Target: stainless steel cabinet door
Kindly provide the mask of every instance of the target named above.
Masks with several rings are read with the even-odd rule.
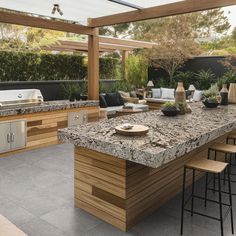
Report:
[[[0,153],[10,151],[11,146],[10,141],[10,123],[4,122],[6,123],[0,123]]]
[[[11,133],[11,138],[10,136],[11,144],[11,149],[13,150],[23,148],[26,146],[26,122],[23,120],[18,120],[20,121],[15,121],[11,122],[11,129],[10,127]]]

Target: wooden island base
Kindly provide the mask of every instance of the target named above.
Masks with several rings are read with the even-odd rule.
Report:
[[[148,167],[98,152],[75,146],[75,206],[81,208],[95,216],[124,231],[126,231],[136,224],[136,223],[172,198],[181,191],[182,184],[183,168],[184,164],[190,160],[203,157],[207,159],[207,149],[214,142],[211,142],[194,150],[194,151],[166,164],[161,167],[156,169]],[[213,141],[224,142],[227,134]],[[191,173],[187,173],[187,183],[191,184]],[[218,153],[218,159],[222,158]],[[199,172],[197,178],[201,177]]]

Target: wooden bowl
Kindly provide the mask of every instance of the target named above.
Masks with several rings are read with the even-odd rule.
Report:
[[[133,128],[129,129],[126,130],[121,128],[121,126],[119,126],[115,127],[116,133],[127,136],[139,136],[144,135],[148,133],[149,129],[147,126],[139,125],[133,125]]]

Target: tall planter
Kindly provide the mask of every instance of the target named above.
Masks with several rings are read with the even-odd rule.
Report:
[[[236,83],[230,83],[229,91],[228,98],[229,103],[231,103],[236,104]]]

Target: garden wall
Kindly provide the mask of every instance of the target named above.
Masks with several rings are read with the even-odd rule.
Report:
[[[187,71],[192,71],[196,73],[201,70],[205,70],[206,71],[210,69],[216,76],[217,77],[221,77],[226,71],[225,67],[224,67],[220,61],[224,60],[226,58],[223,56],[209,56],[205,57],[196,57],[187,61],[185,65],[179,70],[184,72]],[[167,73],[163,70],[158,68],[150,67],[149,66],[148,75],[149,80],[157,81],[159,79],[168,77]]]
[[[22,81],[14,82],[4,82],[0,83],[0,90],[17,89],[40,89],[43,95],[45,101],[60,100],[64,99],[62,84],[81,84],[81,85],[86,82],[85,81],[81,81],[74,80],[70,81],[26,81],[20,82]],[[118,81],[116,80],[101,80],[100,83],[101,83],[103,87],[110,88]]]

